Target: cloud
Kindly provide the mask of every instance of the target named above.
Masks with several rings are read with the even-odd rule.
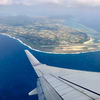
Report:
[[[35,5],[47,3],[51,3],[60,4],[62,0],[20,0],[18,1],[22,4],[29,5]]]
[[[46,3],[44,4],[48,3],[52,3],[60,5],[63,5],[71,7],[72,6],[77,6],[81,5],[85,6],[83,5],[92,6],[100,6],[100,0],[0,0],[0,4],[5,5],[14,4],[18,4],[31,5],[35,5],[42,4]]]
[[[3,5],[8,5],[12,4],[12,0],[0,0],[0,4]]]
[[[94,6],[100,6],[100,0],[77,0],[77,4],[81,5]]]

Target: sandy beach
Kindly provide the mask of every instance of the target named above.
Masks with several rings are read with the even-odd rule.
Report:
[[[93,40],[95,40],[90,37],[90,40],[85,42],[84,43],[84,44],[88,44],[93,43]]]

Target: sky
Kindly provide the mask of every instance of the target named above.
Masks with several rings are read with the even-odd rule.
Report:
[[[78,6],[100,6],[100,0],[0,0],[0,5],[6,5],[19,4],[30,5],[34,5],[43,4],[46,3],[44,4],[49,3],[53,3],[58,5],[62,5],[67,7]]]
[[[57,15],[74,15],[81,16],[79,15],[83,16],[84,15],[94,17],[95,14],[98,17],[100,17],[99,12],[100,14],[100,0],[0,0],[0,13],[11,13],[19,15],[25,15],[40,16]]]

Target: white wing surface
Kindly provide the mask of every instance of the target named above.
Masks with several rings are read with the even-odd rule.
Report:
[[[26,53],[32,65],[32,66],[37,74],[39,78],[38,78],[37,82],[37,86],[38,98],[40,100],[100,100],[100,73],[93,72],[81,71],[77,70],[73,70],[61,68],[54,67],[45,65],[46,64],[42,64],[27,50],[25,50]],[[33,92],[33,95],[36,94],[36,89],[32,91],[31,92],[31,96]]]

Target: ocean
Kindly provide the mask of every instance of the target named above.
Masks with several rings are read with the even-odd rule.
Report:
[[[19,41],[9,37],[8,36],[0,35],[0,100],[38,100],[38,96],[37,95],[33,96],[28,96],[28,94],[32,89],[36,88],[36,82],[38,77],[37,76],[28,59],[24,51],[26,49],[28,49],[41,63],[46,64],[52,66],[64,68],[82,70],[89,71],[93,71],[100,72],[100,51],[84,53],[74,54],[53,54],[40,52],[32,50],[26,46],[20,43]]]

